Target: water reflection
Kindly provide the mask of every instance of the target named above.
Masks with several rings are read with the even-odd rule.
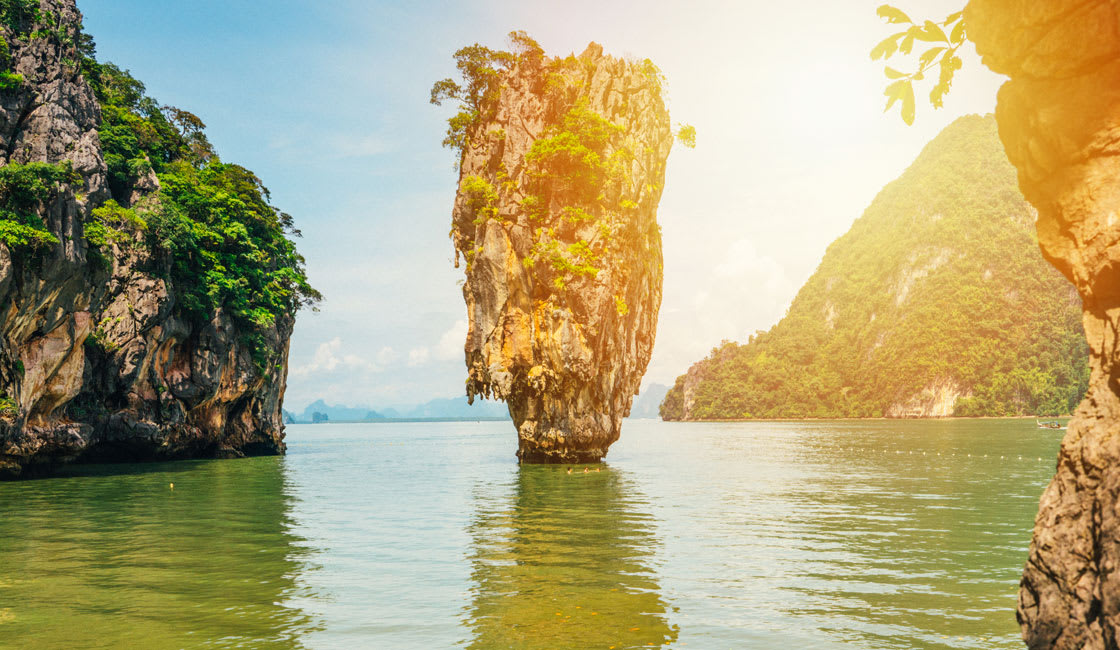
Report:
[[[599,472],[567,474],[561,467],[521,466],[511,484],[478,486],[475,491],[476,514],[469,528],[472,545],[472,601],[464,615],[473,637],[465,644],[471,648],[564,648],[661,646],[676,641],[679,629],[667,621],[667,609],[653,572],[658,543],[651,516],[643,512],[646,501],[620,471],[605,467]]]
[[[806,431],[797,462],[813,470],[810,477],[771,496],[791,514],[777,525],[786,531],[791,557],[798,560],[786,590],[799,595],[794,613],[816,619],[835,636],[850,644],[889,648],[915,648],[1019,646],[1013,616],[1019,572],[1029,538],[1023,531],[1032,518],[1046,473],[1052,444],[1024,426],[1025,435],[1004,447],[999,435],[1009,423],[980,421],[928,427],[928,436],[906,435],[892,431],[863,431],[858,439],[838,436],[836,431]]]
[[[91,647],[302,647],[299,637],[316,627],[314,620],[285,602],[298,596],[295,578],[305,563],[298,539],[289,532],[290,503],[282,458],[261,458],[244,460],[98,469],[99,474],[0,485],[0,646],[28,648]]]

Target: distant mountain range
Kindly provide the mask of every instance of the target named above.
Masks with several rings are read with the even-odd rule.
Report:
[[[317,400],[298,413],[284,411],[284,423],[355,422],[369,422],[403,420],[456,420],[507,419],[509,415],[505,403],[478,399],[474,405],[468,405],[466,397],[434,399],[420,405],[377,408],[330,405],[322,399]],[[670,387],[654,383],[650,385],[635,398],[630,417],[635,418],[655,419],[659,417],[658,409]]]
[[[671,387],[662,384],[652,383],[635,398],[629,417],[637,419],[655,419],[659,418],[659,407]]]
[[[423,404],[415,406],[403,406],[374,409],[367,407],[353,407],[342,405],[330,405],[321,399],[314,402],[299,413],[284,412],[285,423],[348,422],[371,422],[393,420],[458,420],[503,419],[508,417],[508,412],[504,403],[477,400],[473,406],[468,404],[466,396],[458,398],[433,399]]]

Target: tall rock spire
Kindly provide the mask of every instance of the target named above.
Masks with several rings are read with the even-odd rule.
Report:
[[[469,397],[479,395],[506,400],[519,435],[518,459],[533,463],[599,461],[617,438],[651,356],[662,293],[661,233],[656,217],[673,136],[662,94],[663,76],[650,61],[632,62],[605,55],[600,45],[592,44],[579,56],[547,58],[535,43],[520,34],[518,54],[498,53],[499,67],[482,73],[497,75],[480,98],[462,139],[459,188],[453,214],[452,236],[458,256],[466,259],[464,291],[470,326],[465,348]]]

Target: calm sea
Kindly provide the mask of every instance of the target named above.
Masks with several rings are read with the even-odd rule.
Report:
[[[287,457],[87,468],[81,475],[0,485],[0,648],[634,648],[1021,648],[1014,616],[1015,596],[1039,496],[1052,472],[1060,434],[1037,429],[1030,420],[703,424],[629,421],[600,471],[516,465],[513,425],[501,422],[291,426]]]

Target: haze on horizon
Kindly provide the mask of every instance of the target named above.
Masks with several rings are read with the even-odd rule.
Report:
[[[271,190],[274,203],[295,217],[312,282],[327,297],[319,313],[302,312],[292,342],[286,409],[297,412],[316,399],[374,408],[462,395],[466,316],[447,234],[457,178],[452,152],[440,146],[449,109],[427,105],[430,84],[453,73],[452,52],[472,42],[503,48],[507,32],[524,28],[552,55],[581,51],[593,40],[614,54],[653,59],[667,77],[672,118],[697,126],[697,149],[676,148],[670,158],[659,216],[664,235],[665,285],[657,343],[644,383],[669,383],[723,339],[743,340],[778,321],[827,248],[943,127],[962,114],[991,112],[1001,79],[982,66],[970,47],[944,109],[933,111],[920,92],[917,124],[907,128],[895,112],[884,114],[882,62],[871,62],[867,52],[890,31],[874,14],[881,0],[840,3],[700,2],[686,6],[669,2],[542,2],[408,3],[301,0],[167,3],[121,0],[83,3],[87,31],[97,36],[99,56],[133,72],[161,102],[193,111],[205,121],[216,150],[256,172]],[[898,2],[912,16],[940,20],[962,2]]]

